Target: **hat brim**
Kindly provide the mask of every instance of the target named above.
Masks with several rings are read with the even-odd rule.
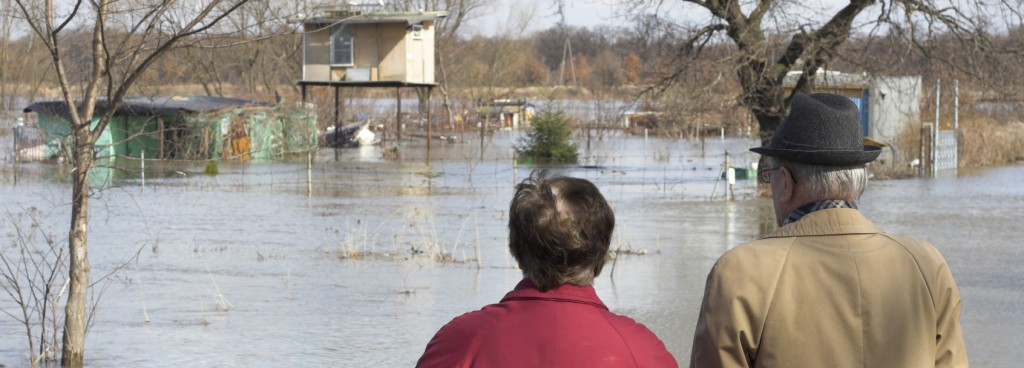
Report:
[[[751,148],[750,151],[766,156],[774,157],[782,160],[801,163],[829,166],[847,166],[865,164],[874,160],[881,154],[881,147],[868,145],[864,145],[864,150],[860,151],[834,150],[804,150],[784,149],[764,147]]]

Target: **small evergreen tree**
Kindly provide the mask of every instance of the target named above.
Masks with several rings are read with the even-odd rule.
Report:
[[[530,122],[532,129],[526,136],[521,138],[515,148],[520,162],[531,162],[535,164],[571,164],[576,163],[578,158],[577,147],[570,139],[573,131],[573,123],[563,110],[549,104],[538,112]]]

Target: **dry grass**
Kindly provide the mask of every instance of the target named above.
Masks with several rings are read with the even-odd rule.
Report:
[[[962,120],[959,137],[961,141],[959,167],[974,167],[1006,164],[1024,160],[1024,122],[1020,121],[1009,122],[1000,121],[995,118],[986,116],[982,117],[973,117]]]
[[[213,288],[210,293],[214,300],[216,304],[218,311],[222,312],[226,312],[232,309],[234,309],[234,305],[225,297],[219,288],[208,265],[207,266],[207,270],[210,277]],[[205,323],[205,317],[203,317],[204,321]]]
[[[433,262],[449,264],[469,264],[476,263],[480,268],[479,234],[475,242],[475,249],[471,249],[474,244],[463,241],[463,234],[469,220],[475,216],[459,216],[463,220],[454,242],[449,244],[440,238],[435,227],[433,215],[424,213],[417,208],[399,217],[406,222],[401,225],[390,223],[399,210],[370,229],[364,221],[357,219],[354,224],[346,223],[345,229],[329,228],[328,232],[341,239],[336,246],[327,245],[322,249],[325,254],[333,256],[340,260],[391,260],[396,261],[427,260]],[[475,253],[475,257],[467,253],[467,247],[469,252]]]
[[[621,234],[617,238],[616,243],[609,250],[609,256],[613,259],[626,255],[645,255],[650,254],[646,248],[634,247],[632,241],[628,240],[623,240]],[[658,241],[660,244],[660,234],[658,237]]]

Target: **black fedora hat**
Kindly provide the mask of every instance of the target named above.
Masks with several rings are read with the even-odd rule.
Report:
[[[868,163],[877,158],[881,151],[880,147],[863,144],[863,137],[861,133],[860,114],[857,106],[847,97],[826,93],[805,94],[798,93],[793,97],[790,113],[780,124],[768,146],[753,148],[750,151],[787,161],[826,166],[850,166]]]

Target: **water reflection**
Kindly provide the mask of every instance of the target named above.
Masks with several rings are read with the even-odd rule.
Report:
[[[88,340],[87,364],[97,366],[249,366],[411,366],[430,337],[443,324],[460,314],[497,301],[521,279],[506,248],[506,214],[514,183],[527,175],[530,167],[513,167],[510,145],[517,135],[501,132],[484,145],[482,161],[479,142],[433,144],[431,165],[413,157],[425,157],[423,142],[407,142],[403,161],[382,160],[377,147],[320,152],[308,168],[304,157],[291,162],[237,164],[224,161],[217,176],[202,175],[203,165],[147,164],[145,191],[141,191],[141,176],[118,176],[93,200],[90,247],[95,278],[113,269],[124,257],[143,247],[138,262],[109,280]],[[757,159],[742,153],[755,142],[738,139],[700,143],[637,137],[592,140],[586,167],[565,168],[560,171],[596,182],[618,215],[615,242],[648,251],[646,255],[623,255],[596,282],[598,293],[615,312],[635,317],[660,336],[680,362],[686,362],[707,271],[720,254],[740,243],[763,236],[775,228],[770,200],[754,197],[754,181],[738,180],[736,202],[721,201],[720,165],[728,148],[738,163]],[[944,253],[960,284],[964,300],[963,320],[970,356],[975,366],[1011,366],[1024,358],[1014,345],[1024,324],[1024,272],[1019,269],[1024,211],[1024,165],[962,174],[957,178],[871,182],[862,210],[885,230],[930,241]],[[45,227],[60,237],[66,230],[70,189],[53,164],[24,164],[19,185],[4,178],[0,198],[7,212],[34,206],[47,214]],[[0,348],[0,364],[19,367],[28,363],[18,324],[0,317]],[[439,262],[430,253],[448,253],[451,257]],[[231,304],[225,311],[218,296]],[[343,256],[354,252],[372,256]]]

